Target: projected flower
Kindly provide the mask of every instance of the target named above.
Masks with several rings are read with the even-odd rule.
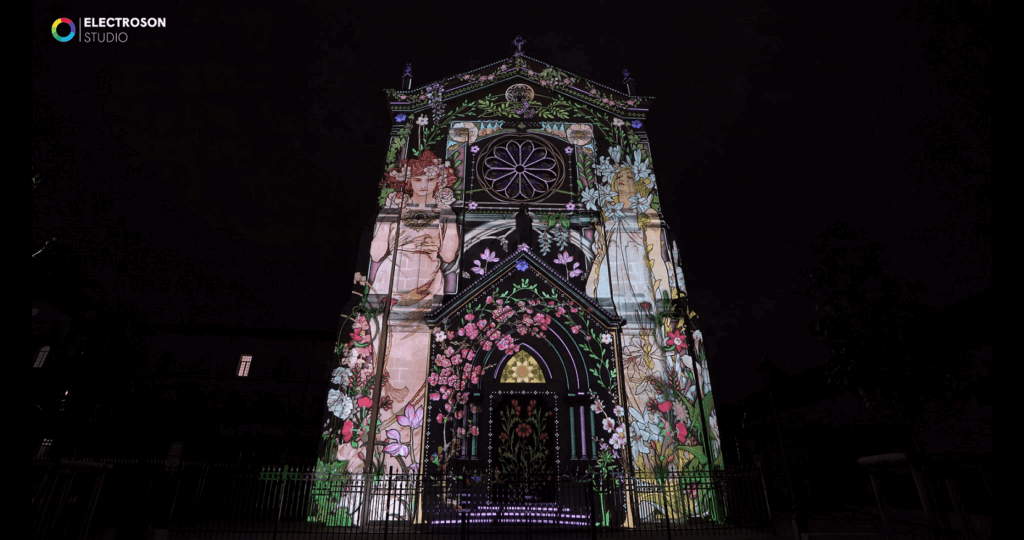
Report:
[[[328,408],[334,415],[343,420],[348,418],[352,411],[353,407],[352,400],[346,395],[337,390],[331,389],[328,396]]]
[[[387,431],[387,437],[389,441],[389,444],[385,446],[384,451],[393,456],[400,456],[404,457],[408,456],[410,451],[409,447],[401,443],[401,437],[399,431],[391,429]]]
[[[683,349],[688,347],[685,341],[685,336],[682,329],[673,332],[669,332],[666,346],[671,347],[675,347],[677,354],[681,353]]]
[[[410,403],[406,408],[405,414],[397,417],[398,424],[404,426],[414,429],[419,427],[422,425],[423,421],[424,412],[422,407],[418,408],[413,407]]]
[[[594,138],[593,129],[590,125],[582,124],[572,124],[566,132],[567,137],[574,145],[581,146],[588,144]]]
[[[494,148],[484,160],[484,177],[494,191],[508,199],[532,199],[544,194],[552,188],[558,178],[558,162],[547,149],[534,141],[526,140],[510,140]]]
[[[460,143],[472,143],[476,141],[479,133],[479,129],[473,122],[455,122],[449,130],[449,138]]]

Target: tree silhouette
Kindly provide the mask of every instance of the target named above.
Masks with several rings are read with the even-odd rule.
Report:
[[[829,384],[855,391],[880,426],[886,429],[892,444],[905,451],[920,452],[920,435],[925,425],[951,416],[972,393],[966,372],[970,365],[942,346],[951,341],[949,333],[934,326],[941,325],[952,328],[956,321],[935,320],[934,313],[919,301],[920,284],[895,276],[886,265],[883,244],[841,222],[829,227],[820,234],[814,252],[819,262],[806,276],[805,291],[816,303],[810,329],[827,345],[829,353],[827,372]]]

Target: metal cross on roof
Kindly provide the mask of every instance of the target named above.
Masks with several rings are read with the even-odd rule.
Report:
[[[517,50],[514,56],[519,56],[523,55],[522,46],[526,42],[521,36],[517,36],[512,43],[517,46]]]

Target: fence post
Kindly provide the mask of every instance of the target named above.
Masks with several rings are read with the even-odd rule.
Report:
[[[279,487],[279,505],[273,537],[276,540],[279,529],[280,521],[283,505],[289,465],[284,465],[281,475],[281,483]]]
[[[666,531],[667,539],[671,540],[671,529],[668,511],[668,507],[667,498],[665,491],[666,491],[665,487],[667,483],[667,478],[661,485],[660,491],[662,496],[663,502],[663,512],[665,519]]]
[[[90,499],[88,515],[82,535],[87,538],[93,517],[94,512],[100,495],[104,480],[105,470],[100,469],[95,483],[93,492]],[[108,468],[113,467],[108,465]]]
[[[777,536],[777,529],[770,508],[770,503],[763,471],[759,462],[757,461],[756,466],[761,482],[765,498],[765,502],[768,518],[773,536]]]
[[[387,540],[389,520],[389,513],[391,498],[391,485],[393,471],[393,467],[389,465],[388,472],[384,514],[384,527],[383,536],[385,540]]]
[[[869,470],[868,473],[869,477],[879,510],[883,529],[884,539],[889,540],[890,536],[890,529],[885,508],[884,500],[882,495],[880,482],[875,471]]]
[[[963,524],[964,531],[968,539],[974,540],[977,536],[974,530],[973,523],[970,516],[967,511],[959,494],[959,490],[957,484],[957,479],[953,476],[948,476],[945,480],[946,486],[949,493],[952,505]]]
[[[170,529],[170,525],[173,520],[173,514],[177,500],[178,493],[180,489],[181,480],[183,467],[177,472],[178,480],[176,484],[171,506],[168,514],[167,521],[167,528]]]
[[[588,519],[590,526],[591,540],[596,540],[596,529],[594,509],[593,502],[594,494],[594,490],[591,488],[586,488],[587,494],[586,498],[588,502]]]

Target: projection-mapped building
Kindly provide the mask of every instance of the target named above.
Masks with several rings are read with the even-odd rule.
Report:
[[[400,89],[386,91],[394,124],[380,179],[379,214],[355,279],[355,306],[343,319],[327,405],[319,470],[334,479],[319,488],[317,520],[340,526],[374,517],[362,509],[374,490],[348,489],[372,473],[403,473],[410,479],[454,477],[474,478],[485,492],[513,478],[530,477],[537,501],[559,495],[542,493],[545,479],[557,477],[652,479],[670,472],[719,467],[722,462],[712,393],[700,336],[687,303],[678,252],[666,229],[650,147],[644,127],[653,99],[635,95],[627,72],[625,94],[522,55],[520,38],[511,58],[413,90],[408,66]],[[405,490],[387,512],[413,520],[430,520],[432,509],[424,490]],[[609,520],[644,520],[660,502],[622,496]],[[692,507],[706,504],[696,497],[675,503]]]

